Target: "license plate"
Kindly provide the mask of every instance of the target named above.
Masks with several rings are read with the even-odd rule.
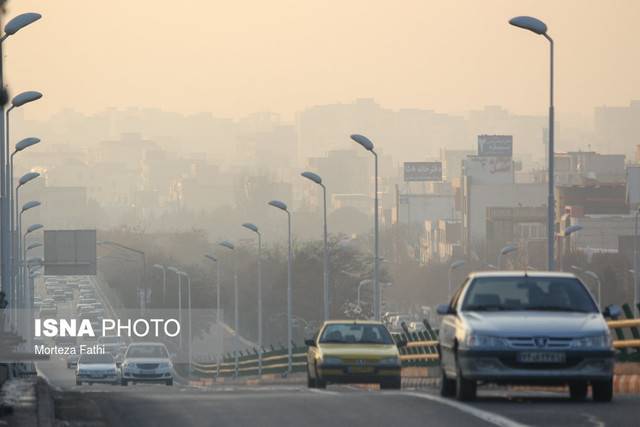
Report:
[[[517,355],[518,362],[525,363],[548,363],[552,364],[563,363],[566,361],[566,357],[565,353],[559,352],[522,352]]]
[[[349,373],[354,374],[360,374],[371,373],[373,372],[373,368],[369,367],[349,367],[348,370]]]

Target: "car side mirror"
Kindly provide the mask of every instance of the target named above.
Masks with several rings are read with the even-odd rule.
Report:
[[[443,316],[451,314],[455,314],[455,310],[448,304],[441,304],[437,306],[437,311],[436,309],[437,314]]]
[[[613,304],[608,306],[602,311],[603,316],[613,319],[616,319],[622,316],[622,310],[620,306]]]
[[[316,344],[314,340],[312,339],[305,339],[305,345],[307,345],[309,347],[316,347]]]

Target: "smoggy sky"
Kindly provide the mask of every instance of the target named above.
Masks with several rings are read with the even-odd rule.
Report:
[[[229,118],[267,109],[290,117],[296,111],[315,104],[349,102],[358,97],[372,97],[389,108],[415,107],[447,112],[460,112],[490,104],[500,104],[519,114],[545,114],[548,101],[548,44],[542,37],[507,25],[508,18],[526,13],[544,19],[556,41],[557,77],[556,106],[562,112],[590,113],[598,105],[627,105],[631,99],[640,99],[640,0],[321,0],[106,0],[9,0],[8,17],[27,11],[39,11],[45,18],[5,42],[5,75],[13,93],[34,89],[44,92],[45,100],[29,107],[28,117],[45,117],[66,107],[89,113],[112,107],[152,107],[181,112],[206,111]]]

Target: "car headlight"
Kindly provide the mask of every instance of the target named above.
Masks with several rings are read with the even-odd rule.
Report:
[[[170,362],[162,362],[164,363],[159,363],[159,368],[164,369],[168,369],[172,368],[172,363]]]
[[[382,359],[378,361],[378,364],[381,365],[390,366],[388,365],[396,366],[400,366],[401,364],[399,357],[395,356],[391,357],[389,357]]]
[[[572,348],[582,349],[601,348],[610,348],[612,345],[612,338],[608,332],[601,334],[573,339],[571,343]]]
[[[471,334],[466,337],[465,343],[468,348],[503,348],[508,347],[508,343],[506,339],[499,337],[477,334]]]
[[[329,356],[330,357],[324,357],[322,360],[322,364],[325,365],[338,365],[342,364],[342,360],[341,359],[337,357],[333,357]]]

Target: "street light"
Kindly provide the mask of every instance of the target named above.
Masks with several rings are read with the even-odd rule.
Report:
[[[288,222],[288,247],[287,270],[287,337],[288,359],[288,373],[292,373],[292,292],[292,241],[291,218],[291,213],[288,209],[286,204],[278,200],[272,200],[267,204],[278,209],[286,213]]]
[[[357,295],[356,306],[361,310],[360,306],[361,300],[361,287],[365,285],[367,285],[373,283],[372,280],[368,279],[367,279],[360,281],[357,288]]]
[[[3,42],[7,38],[12,35],[13,35],[23,28],[40,19],[42,16],[42,14],[30,12],[21,14],[11,19],[5,26],[4,30],[5,34],[0,38],[0,42]]]
[[[559,255],[560,269],[564,272],[564,256],[566,251],[565,246],[569,247],[570,252],[570,241],[567,243],[565,243],[570,237],[572,234],[577,232],[583,229],[583,226],[575,224],[566,228],[560,236],[562,239],[563,237],[561,250],[558,250]]]
[[[162,297],[163,303],[163,307],[166,307],[166,282],[167,284],[166,277],[166,269],[164,265],[156,264],[155,264],[151,267],[162,270],[163,277],[163,299]]]
[[[360,145],[366,150],[372,153],[374,157],[374,272],[373,276],[374,286],[374,319],[379,321],[381,319],[380,300],[379,271],[379,244],[378,195],[378,156],[374,148],[374,144],[365,136],[357,134],[351,135],[351,139]]]
[[[209,254],[205,254],[204,257],[215,263],[216,263],[216,301],[216,323],[219,324],[221,319],[220,318],[220,289],[221,271],[221,267],[219,262],[217,258]]]
[[[555,268],[554,250],[555,218],[554,171],[554,89],[554,44],[553,39],[547,34],[547,27],[545,23],[533,17],[525,16],[518,16],[508,21],[511,25],[531,31],[536,34],[544,36],[550,42],[550,94],[549,117],[548,165],[548,219],[547,235],[548,243],[547,252],[548,260],[548,270],[552,272]]]
[[[234,337],[234,354],[235,376],[237,377],[239,374],[239,361],[238,357],[239,345],[239,325],[238,296],[238,275],[237,260],[235,256],[233,257],[234,269]],[[235,251],[235,246],[231,241],[225,240],[218,243],[218,245],[227,249],[231,251]]]
[[[262,322],[263,322],[262,303],[262,270],[261,266],[262,250],[262,236],[257,226],[251,223],[245,223],[241,226],[258,235],[257,236],[258,250],[257,263],[258,309],[258,348],[259,346],[258,355],[258,374],[262,376],[262,355],[263,341],[262,332],[263,327]]]
[[[598,275],[592,271],[584,271],[584,274],[592,278],[596,281],[597,286],[598,304],[599,310],[602,306],[601,301],[601,281]]]
[[[329,271],[328,237],[327,224],[327,195],[326,186],[324,185],[320,176],[310,171],[301,172],[301,176],[313,182],[321,187],[323,191],[323,269],[323,289],[324,311],[324,321],[329,320],[331,311],[330,306]]]
[[[20,282],[19,280],[20,287],[19,292],[16,292],[19,296],[20,301],[19,306],[26,308],[28,302],[30,297],[30,291],[27,287],[28,270],[29,266],[35,264],[40,265],[44,264],[42,258],[38,257],[31,258],[27,260],[26,255],[26,250],[23,249],[22,254],[23,265],[20,271]],[[43,224],[36,223],[28,227],[22,238],[22,248],[26,248],[26,240],[28,235],[44,228]],[[26,317],[26,309],[23,318],[24,325],[23,326],[25,332],[28,332],[29,324],[28,318]],[[20,213],[24,212],[24,210]]]
[[[181,300],[182,290],[181,292],[182,286],[181,271],[174,267],[167,267],[167,270],[173,272],[177,276],[178,280],[178,316],[181,325],[182,323],[182,305]],[[179,346],[182,351],[183,344],[182,333],[180,333],[179,338]]]
[[[39,242],[35,242],[26,247],[26,251],[29,251],[36,248],[44,246],[43,245],[43,244]]]
[[[8,141],[6,137],[5,120],[5,101],[6,94],[4,82],[3,60],[4,56],[3,51],[4,41],[9,37],[15,34],[23,28],[40,19],[41,15],[37,13],[23,13],[11,19],[4,27],[4,34],[0,36],[0,89],[2,101],[0,105],[0,178],[3,183],[0,187],[0,246],[2,261],[1,265],[2,285],[12,291],[11,283],[13,279],[12,274],[11,258],[12,248],[11,235],[12,231],[11,220],[12,211],[9,201],[12,190],[10,183],[11,178],[8,173],[8,167],[7,162],[8,150],[4,149]],[[19,242],[19,235],[17,239]]]
[[[189,274],[183,271],[179,272],[179,274],[187,278],[188,298],[188,326],[189,324],[188,341],[189,375],[191,375],[192,371],[192,317],[191,310],[192,312],[191,299],[191,282]]]
[[[448,300],[450,300],[452,295],[452,271],[461,267],[465,264],[465,260],[456,260],[451,263],[449,268],[448,275]]]
[[[634,301],[633,308],[636,314],[636,317],[638,317],[640,309],[639,305],[640,305],[639,295],[640,291],[640,280],[638,272],[640,268],[639,252],[638,243],[638,222],[640,214],[640,206],[635,212],[634,235],[634,242],[633,246],[634,254],[634,259],[633,263],[634,267]]]
[[[498,255],[497,262],[497,268],[500,269],[502,268],[502,256],[503,256],[512,252],[517,251],[518,247],[514,245],[507,245],[501,249]]]

